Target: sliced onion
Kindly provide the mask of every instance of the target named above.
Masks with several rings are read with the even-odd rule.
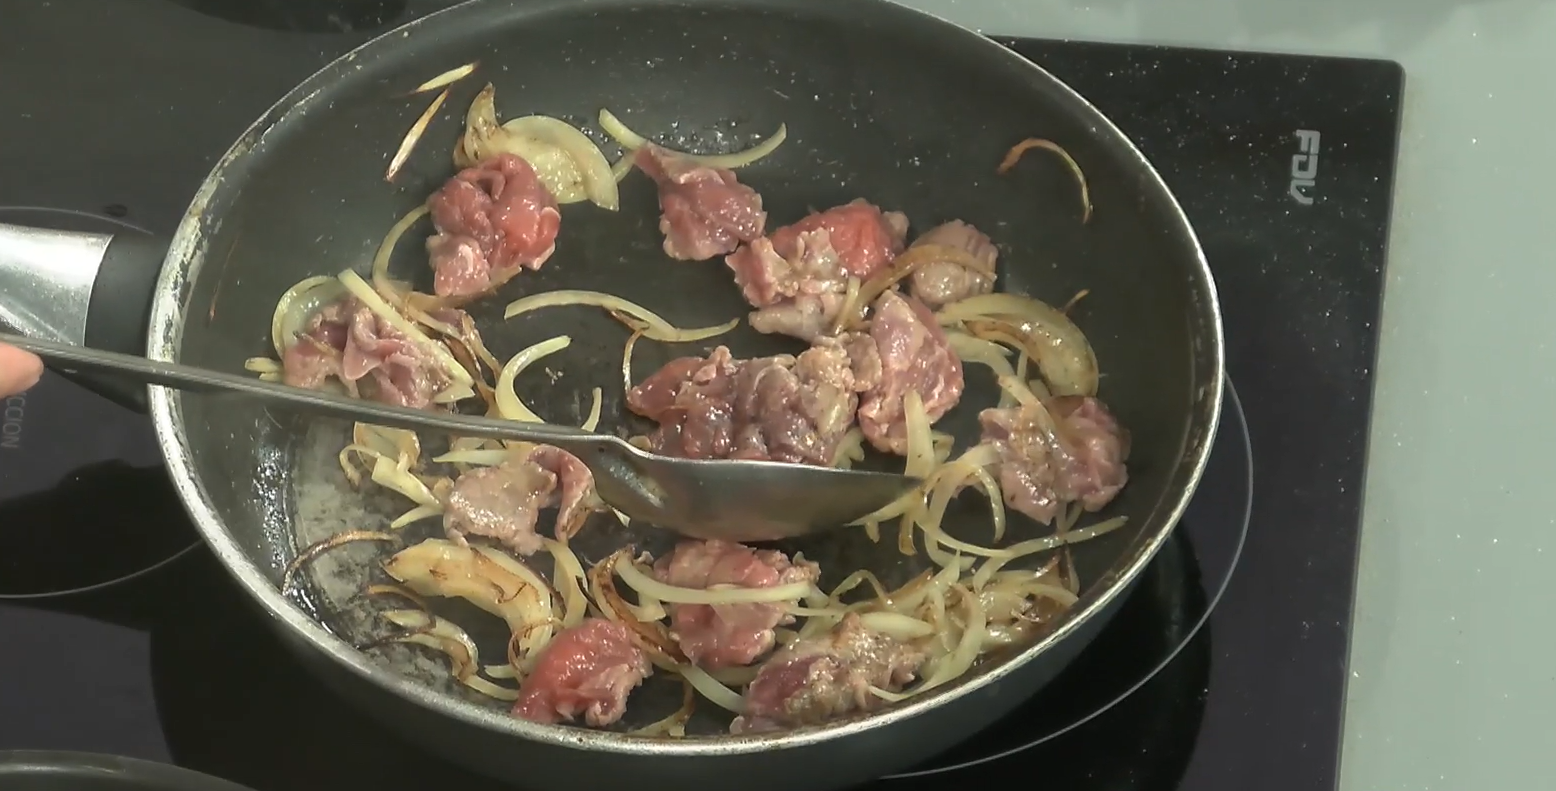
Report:
[[[745,709],[744,700],[740,694],[730,689],[709,675],[705,670],[689,664],[681,664],[674,669],[701,694],[711,702],[720,707],[737,714],[743,713]]]
[[[435,359],[456,386],[462,387],[473,395],[471,376],[443,345],[429,338],[417,327],[389,305],[354,271],[346,270],[339,275],[339,280],[358,300]]]
[[[659,619],[664,617],[663,609],[659,609],[657,618],[651,618],[621,597],[616,588],[612,569],[620,562],[630,563],[628,550],[620,550],[595,565],[588,571],[588,583],[595,603],[605,618],[624,625],[633,632],[636,642],[656,665],[673,672],[686,661],[676,643]]]
[[[569,305],[593,306],[628,315],[642,325],[632,327],[651,340],[670,342],[686,342],[702,340],[726,333],[738,326],[740,320],[736,319],[717,326],[691,329],[680,329],[670,324],[657,314],[637,304],[617,296],[601,292],[581,290],[559,290],[529,296],[510,303],[504,311],[504,319],[511,319],[522,314],[545,308]]]
[[[714,155],[673,152],[707,167],[729,169],[736,169],[753,163],[773,153],[786,140],[787,134],[786,124],[781,124],[774,134],[748,149],[738,152]],[[646,144],[648,140],[630,129],[605,108],[599,112],[600,126],[619,144],[630,151],[634,151]]]
[[[861,431],[857,428],[851,428],[840,441],[833,457],[833,466],[842,469],[851,468],[853,464],[863,460],[865,453],[863,446],[864,439]]]
[[[441,463],[464,464],[482,466],[497,466],[511,458],[512,454],[509,449],[473,449],[471,450],[455,450],[433,458],[432,462]]]
[[[281,365],[276,359],[268,357],[253,357],[245,359],[244,366],[245,370],[256,373],[278,373],[282,370]]]
[[[588,612],[588,602],[578,582],[587,580],[587,576],[579,559],[566,543],[542,537],[543,546],[552,555],[554,564],[553,575],[553,583],[563,602],[564,612],[560,622],[564,629],[575,626],[583,621]]]
[[[592,404],[590,414],[580,426],[582,430],[591,432],[596,431],[602,416],[603,402],[603,393],[601,388],[595,387],[592,392]]]
[[[390,523],[389,527],[396,530],[400,529],[412,523],[425,519],[437,517],[443,514],[444,508],[440,503],[431,505],[420,505],[397,518]]]
[[[949,331],[946,335],[951,351],[964,363],[975,363],[987,366],[998,375],[1015,376],[1015,370],[1007,358],[1011,352],[1005,347],[993,341],[983,339],[957,331]]]
[[[968,671],[980,656],[987,624],[986,614],[982,607],[978,596],[963,586],[956,586],[965,609],[965,622],[956,646],[952,653],[936,662],[930,676],[912,690],[912,694],[920,694],[957,679]]]
[[[644,574],[629,558],[619,557],[611,569],[629,586],[639,593],[663,602],[713,605],[718,604],[776,603],[796,601],[804,597],[811,587],[809,582],[798,582],[763,588],[719,587],[708,589],[695,589],[669,585]]]
[[[687,680],[682,678],[683,696],[681,705],[675,712],[656,722],[627,732],[633,735],[644,736],[666,736],[674,738],[684,737],[687,724],[694,713],[696,696],[694,686]]]
[[[1013,168],[1027,150],[1036,148],[1049,151],[1060,157],[1077,181],[1083,208],[1082,223],[1088,222],[1093,212],[1093,206],[1090,200],[1088,182],[1083,170],[1075,159],[1062,147],[1053,141],[1037,138],[1026,138],[1009,149],[995,171],[1002,175]]]
[[[1003,339],[1015,345],[1035,362],[1055,395],[1096,395],[1099,373],[1096,356],[1084,333],[1062,312],[1036,299],[1013,294],[999,293],[971,297],[944,307],[937,316],[942,324],[965,322],[973,335],[987,339]]]
[[[634,386],[634,379],[632,375],[632,362],[636,344],[645,332],[639,330],[632,333],[624,345],[621,369],[623,384],[623,397],[628,398]]]
[[[407,461],[409,465],[414,465],[420,457],[421,449],[418,435],[413,431],[358,422],[353,424],[353,443],[370,448],[385,456]]]
[[[525,159],[535,171],[540,180],[559,203],[573,203],[588,199],[609,210],[617,210],[619,202],[617,183],[608,161],[593,142],[579,130],[561,120],[544,116],[531,116],[515,119],[499,127],[495,107],[495,88],[489,83],[472,102],[466,116],[466,128],[460,145],[465,165],[479,163],[499,153],[509,153]]]
[[[273,313],[271,331],[273,345],[278,356],[284,356],[286,350],[299,333],[303,332],[312,318],[320,309],[341,299],[347,293],[337,278],[326,276],[308,277],[289,288],[279,300]]]
[[[303,566],[327,552],[350,543],[364,541],[393,542],[396,538],[389,534],[373,531],[349,531],[336,534],[302,549],[283,571],[280,591],[284,594],[288,593],[292,587],[296,576]]]
[[[560,191],[552,191],[560,203],[571,203],[586,199],[612,212],[619,208],[619,193],[611,165],[597,145],[579,130],[566,122],[547,116],[532,115],[511,120],[502,125],[506,132],[522,139],[533,140],[550,147],[557,154],[549,156],[537,151],[541,164],[530,162],[549,189],[554,183]],[[554,174],[549,180],[543,171],[549,171]]]
[[[424,82],[411,91],[411,94],[423,93],[446,87],[472,74],[479,65],[479,61],[474,61],[447,71]]]
[[[463,599],[506,622],[512,632],[516,634],[553,621],[550,589],[539,576],[521,563],[491,548],[464,546],[442,539],[429,539],[400,551],[383,563],[388,574],[421,595]]]
[[[444,89],[432,101],[407,132],[393,156],[385,172],[385,181],[392,183],[405,163],[428,126],[449,95],[449,89]]]
[[[1067,545],[1079,543],[1096,538],[1111,532],[1127,524],[1127,516],[1118,516],[1084,528],[1017,543],[1003,549],[974,574],[972,582],[975,587],[983,587],[991,575],[1005,565],[1019,558],[1055,549]]]
[[[905,642],[923,638],[936,632],[936,628],[925,621],[895,612],[867,612],[860,614],[861,624],[871,630]]]
[[[385,456],[380,456],[375,459],[370,478],[374,483],[397,492],[420,505],[441,507],[440,503],[426,484],[409,471],[408,462],[395,460]]]
[[[834,324],[834,331],[848,329],[858,324],[864,317],[864,308],[872,304],[880,295],[925,265],[944,262],[954,263],[966,269],[993,277],[995,273],[989,263],[959,248],[931,243],[911,245],[894,259],[888,268],[874,275],[862,284],[853,300],[844,303],[854,306],[852,310],[840,312]]]
[[[502,418],[519,422],[542,423],[546,422],[519,400],[514,388],[517,375],[540,359],[567,348],[571,342],[570,336],[563,335],[551,338],[528,347],[515,354],[502,368],[495,388],[498,412]]]
[[[379,245],[374,257],[371,270],[371,281],[374,287],[384,298],[398,303],[404,298],[402,285],[389,278],[388,267],[394,251],[400,239],[410,228],[431,210],[424,203],[414,208],[395,222]]]
[[[451,622],[428,613],[415,610],[394,610],[383,613],[385,618],[398,626],[412,630],[406,634],[389,638],[387,642],[413,644],[431,648],[447,655],[451,661],[451,673],[457,681],[478,692],[500,700],[509,701],[518,700],[518,691],[496,685],[478,675],[479,655],[477,647],[466,632]]]

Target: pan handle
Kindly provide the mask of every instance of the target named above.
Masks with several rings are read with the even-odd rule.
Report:
[[[130,234],[111,235],[35,228],[0,223],[0,321],[26,336],[140,356],[145,356],[151,302],[169,244],[163,239]],[[137,411],[146,411],[146,387],[113,377],[61,370],[62,374],[116,403]]]

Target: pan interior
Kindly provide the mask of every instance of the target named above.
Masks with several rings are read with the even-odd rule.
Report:
[[[1012,57],[899,12],[842,21],[851,4],[738,2],[651,5],[594,0],[458,9],[388,45],[374,45],[324,72],[272,113],[275,125],[241,143],[253,149],[230,165],[207,208],[206,239],[184,297],[181,360],[237,372],[245,358],[268,352],[271,311],[282,292],[304,277],[354,268],[363,274],[388,227],[453,174],[450,153],[472,95],[490,80],[502,118],[546,113],[581,126],[616,158],[594,119],[602,107],[666,146],[703,153],[742,149],[787,123],[790,138],[776,153],[739,173],[764,197],[771,229],[859,196],[910,216],[914,234],[949,219],[964,219],[990,234],[1000,248],[1000,288],[1061,304],[1083,288],[1090,292],[1073,313],[1102,361],[1102,396],[1133,434],[1129,487],[1106,511],[1081,522],[1127,513],[1129,527],[1076,548],[1075,561],[1091,598],[1161,536],[1193,475],[1190,447],[1208,440],[1207,391],[1217,379],[1213,300],[1193,241],[1166,192],[1092,111]],[[516,297],[561,288],[596,289],[631,298],[682,327],[720,323],[749,311],[722,262],[682,263],[663,257],[654,189],[639,173],[623,181],[619,213],[581,204],[565,206],[556,255],[538,272],[523,274],[470,310],[499,359],[550,336],[568,334],[572,346],[521,377],[517,393],[547,420],[577,425],[587,413],[592,388],[604,391],[604,430],[641,432],[623,408],[620,362],[628,331],[599,310],[560,307],[504,322],[501,308]],[[409,504],[381,490],[350,491],[334,457],[348,440],[346,424],[298,421],[219,399],[185,396],[180,408],[192,460],[213,506],[248,557],[277,581],[296,548],[345,530],[382,529]],[[367,583],[388,581],[377,565],[388,553],[379,545],[360,544],[334,551],[312,564],[304,604],[326,627],[357,645],[384,635],[383,604],[357,595]],[[926,557],[899,555],[893,533],[872,544],[861,531],[843,531],[786,546],[822,563],[825,584],[867,567],[894,585],[929,567]],[[404,94],[432,75],[477,60],[477,74],[457,84],[393,185],[382,178],[388,158],[431,97]],[[704,343],[638,343],[634,376],[639,379],[674,357],[705,353],[721,342],[743,357],[800,351],[800,343],[741,329]],[[452,684],[444,658],[418,648],[372,649],[375,661],[484,707],[502,705]],[[1033,135],[1058,141],[1083,165],[1097,210],[1083,226],[1076,182],[1059,159],[1033,151],[1006,177],[994,169],[1012,144]],[[576,544],[586,563],[630,542],[656,552],[670,545],[665,535],[599,516],[586,526]],[[970,364],[962,404],[937,425],[967,447],[977,439],[977,413],[998,399],[989,370]],[[679,684],[656,677],[634,696],[622,730],[654,721],[678,707]],[[947,514],[947,532],[977,544],[990,542],[989,509],[969,494]],[[494,618],[451,604],[441,610],[475,635],[488,663],[501,661],[504,634]],[[393,272],[430,291],[422,224],[397,249]],[[724,732],[728,720],[702,704],[691,731],[706,736]],[[1007,541],[1044,534],[1049,530],[1014,515]],[[437,521],[406,527],[409,540],[442,534]]]

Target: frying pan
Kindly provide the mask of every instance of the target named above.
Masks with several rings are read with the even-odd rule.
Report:
[[[357,650],[383,631],[358,592],[383,555],[362,544],[339,549],[316,562],[300,598],[283,597],[277,585],[296,548],[345,529],[379,528],[395,506],[386,494],[346,492],[333,456],[346,443],[346,425],[281,422],[249,404],[151,389],[148,395],[97,383],[128,402],[146,397],[175,487],[218,557],[309,667],[413,741],[490,775],[530,787],[590,789],[625,778],[643,790],[723,787],[734,777],[746,789],[839,788],[902,770],[978,733],[1055,676],[1101,628],[1184,510],[1205,464],[1222,403],[1222,332],[1214,285],[1188,220],[1148,162],[1099,111],[1040,68],[970,31],[881,0],[482,0],[430,15],[374,40],[316,73],[262,116],[215,166],[167,247],[137,239],[7,229],[0,243],[5,318],[24,332],[230,371],[265,349],[275,299],[304,276],[365,269],[387,228],[451,175],[450,152],[470,98],[491,80],[503,115],[547,114],[583,124],[603,107],[672,147],[701,151],[738,147],[787,123],[789,142],[740,176],[762,194],[773,227],[858,197],[907,213],[918,230],[960,218],[990,233],[1001,248],[1000,288],[1061,303],[1083,288],[1091,293],[1074,312],[1102,362],[1104,399],[1133,434],[1129,485],[1104,515],[1129,514],[1128,527],[1074,548],[1084,589],[1079,604],[1030,646],[989,659],[958,682],[877,712],[776,735],[732,737],[712,714],[698,714],[687,740],[654,739],[524,722],[453,687],[443,662],[408,651]],[[568,205],[555,257],[470,309],[498,356],[565,332],[574,344],[547,362],[559,378],[525,377],[518,394],[550,420],[577,423],[595,386],[606,392],[605,415],[623,416],[618,367],[626,331],[599,311],[559,309],[504,323],[500,307],[516,296],[565,287],[627,295],[684,327],[718,323],[749,311],[723,267],[663,259],[653,187],[642,176],[629,176],[616,213]],[[797,546],[824,568],[823,583],[866,567],[899,584],[927,563],[851,530]],[[459,83],[394,183],[384,183],[385,165],[428,97],[406,98],[409,88],[470,60],[481,62],[476,75]],[[1011,145],[1033,135],[1055,140],[1076,158],[1089,180],[1095,215],[1083,224],[1075,180],[1059,159],[1030,156],[1008,176],[994,170]],[[976,412],[997,397],[987,370],[971,365],[962,405],[936,425],[966,446],[977,439]],[[576,539],[586,561],[630,541],[650,550],[666,547],[666,536],[597,518]],[[650,682],[633,697],[623,728],[644,724],[673,709],[678,685]],[[744,357],[796,351],[794,343],[743,329],[718,339]],[[712,345],[640,344],[635,376]],[[987,529],[988,510],[970,502],[947,515],[946,530],[974,541]],[[392,269],[426,287],[431,275],[418,244],[403,244]]]
[[[210,776],[169,765],[116,756],[62,751],[0,751],[0,786],[10,791],[249,791],[244,787]]]

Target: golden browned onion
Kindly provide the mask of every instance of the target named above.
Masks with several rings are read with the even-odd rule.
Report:
[[[395,536],[377,531],[348,531],[334,535],[305,548],[284,568],[280,589],[283,595],[289,593],[293,586],[297,574],[303,566],[327,552],[331,550],[354,542],[367,541],[395,542]]]
[[[552,609],[553,594],[544,580],[522,563],[491,547],[460,546],[444,539],[428,539],[398,553],[383,564],[385,569],[393,577],[423,595],[463,599],[504,620],[515,637],[516,668],[536,657],[553,638],[557,622]]]
[[[470,689],[499,700],[508,701],[518,700],[518,691],[497,685],[479,675],[479,650],[465,631],[451,622],[424,611],[414,610],[392,610],[381,613],[385,619],[408,631],[384,639],[373,645],[393,643],[417,645],[433,649],[448,656],[451,662],[451,672],[455,679]]]
[[[1074,176],[1078,184],[1083,207],[1082,224],[1088,222],[1092,214],[1093,208],[1089,195],[1089,187],[1083,170],[1073,157],[1062,147],[1053,141],[1037,138],[1028,138],[1018,143],[1007,152],[996,170],[998,174],[1003,175],[1010,171],[1027,151],[1035,148],[1049,151],[1059,156]]]

